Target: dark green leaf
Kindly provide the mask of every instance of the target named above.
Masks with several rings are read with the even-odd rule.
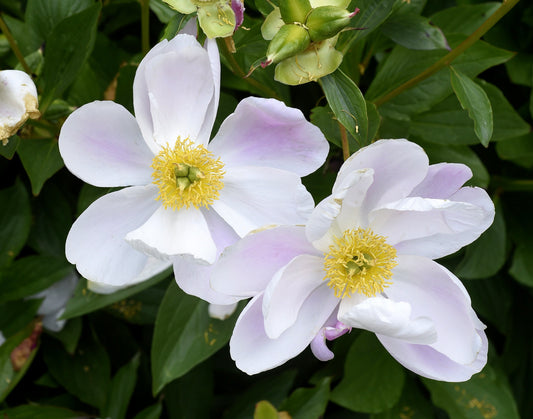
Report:
[[[312,108],[311,113],[311,122],[318,127],[326,137],[328,141],[340,148],[342,148],[342,143],[339,123],[335,115],[329,106],[329,105]],[[350,150],[353,152],[360,148],[352,135],[347,131],[347,137]]]
[[[128,406],[136,384],[137,378],[137,371],[140,359],[140,354],[138,353],[125,365],[119,369],[115,376],[112,379],[110,391],[106,406],[103,410],[102,416],[117,419],[125,418]]]
[[[0,190],[0,225],[0,268],[8,264],[20,251],[26,242],[30,231],[31,219],[31,209],[28,194],[21,181],[17,180],[13,186],[6,189]]]
[[[344,375],[341,381],[333,390],[331,394],[331,400],[344,407],[357,412],[378,413],[387,410],[397,403],[401,395],[405,377],[404,368],[392,358],[372,333],[364,332],[356,339],[350,349],[346,358]]]
[[[438,27],[433,26],[427,18],[413,13],[402,13],[391,16],[381,27],[381,31],[396,43],[409,49],[420,50],[445,49],[450,49],[450,48],[444,35]]]
[[[451,82],[455,93],[463,109],[467,110],[470,118],[474,121],[474,131],[482,144],[487,147],[492,136],[493,128],[493,119],[491,103],[486,93],[482,88],[469,78],[452,67],[450,67]]]
[[[174,10],[166,3],[161,0],[149,0],[149,6],[151,10],[158,18],[162,23],[167,23],[178,13]]]
[[[48,344],[43,349],[45,362],[54,379],[64,387],[67,391],[86,403],[101,409],[105,406],[111,381],[110,376],[110,362],[107,353],[99,342],[93,337],[88,336],[81,340],[74,355],[68,354],[58,342],[54,340],[46,343]]]
[[[97,20],[101,7],[101,2],[90,7],[63,20],[56,25],[48,37],[45,54],[45,63],[42,76],[45,87],[41,101],[41,105],[45,110],[53,100],[61,95],[64,90],[74,81],[92,49],[95,39]]]
[[[508,273],[516,280],[522,284],[533,288],[533,260],[531,257],[533,250],[533,241],[525,241],[517,245],[513,257],[511,266]]]
[[[355,139],[358,143],[360,147],[367,145],[368,119],[366,104],[364,97],[355,83],[339,69],[334,73],[321,78],[321,84],[329,104],[337,119]]]
[[[32,404],[30,405],[21,405],[10,409],[0,410],[0,415],[6,418],[13,419],[78,419],[81,417],[79,413],[74,412],[68,409],[60,407]]]
[[[162,412],[162,406],[160,402],[156,404],[148,407],[144,409],[135,416],[134,419],[159,419]]]
[[[6,303],[0,304],[0,330],[5,337],[9,337],[21,330],[33,320],[42,302],[42,299],[31,299],[25,300],[11,301]]]
[[[137,324],[154,324],[159,307],[167,287],[165,282],[159,283],[128,298],[116,302],[107,307],[107,310],[113,314],[129,322]]]
[[[499,417],[507,419],[519,418],[517,408],[504,374],[487,366],[482,372],[472,377],[469,381],[462,383],[449,383],[423,379],[424,383],[429,390],[434,404],[445,410],[452,419],[472,419],[492,417]]]
[[[64,164],[59,152],[57,139],[53,138],[47,138],[45,139],[24,139],[20,144],[17,151],[26,172],[31,182],[32,188],[32,192],[35,196],[39,194],[45,182],[53,175],[62,168]]]
[[[152,361],[153,393],[157,394],[166,384],[183,375],[196,365],[209,357],[225,345],[229,339],[238,314],[238,310],[229,318],[223,321],[210,318],[208,312],[208,303],[186,294],[172,281],[160,306],[155,325],[151,357]]]
[[[327,406],[330,392],[330,385],[331,379],[328,377],[323,379],[315,388],[300,388],[295,390],[288,399],[283,402],[279,409],[281,411],[288,411],[292,419],[317,419],[323,416]]]
[[[528,168],[533,167],[533,132],[525,135],[513,138],[506,141],[498,142],[496,145],[496,150],[500,159],[509,160],[518,165]]]
[[[69,354],[73,355],[77,347],[82,331],[82,322],[81,318],[74,318],[67,321],[64,327],[58,332],[47,332],[50,334],[60,341],[61,341],[65,349]]]
[[[68,275],[72,273],[73,268],[64,261],[53,257],[32,255],[19,259],[2,271],[0,273],[0,288],[2,292],[0,295],[0,303],[19,299],[34,294],[47,288],[54,283],[64,278]]]
[[[111,294],[98,294],[91,291],[87,288],[87,280],[81,279],[77,286],[73,297],[68,302],[61,318],[68,319],[86,314],[120,301],[126,299],[131,296],[156,284],[169,276],[170,270],[167,269],[148,280],[124,289],[115,292]]]
[[[478,239],[467,247],[464,258],[458,266],[454,269],[454,273],[461,278],[471,279],[484,278],[495,275],[504,264],[506,259],[506,230],[502,207],[498,205],[496,211],[494,222]]]
[[[533,54],[521,53],[517,53],[513,58],[506,63],[506,68],[509,76],[511,80],[514,84],[518,84],[533,87]]]
[[[430,21],[441,29],[445,34],[452,33],[470,35],[502,4],[498,2],[487,2],[487,3],[467,5],[466,3],[456,7],[449,7],[431,16]]]
[[[0,155],[4,157],[9,160],[11,160],[15,154],[21,140],[19,139],[21,138],[16,135],[9,137],[9,141],[7,145],[4,145],[0,146]]]

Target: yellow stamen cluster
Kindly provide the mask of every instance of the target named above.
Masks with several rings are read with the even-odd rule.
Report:
[[[328,287],[333,288],[336,297],[341,298],[357,293],[370,297],[374,296],[380,293],[391,284],[392,270],[397,264],[396,259],[396,248],[386,243],[385,237],[375,234],[369,229],[359,228],[345,231],[342,237],[334,238],[334,244],[330,246],[329,251],[325,256],[324,268],[326,272],[325,278],[328,282]]]
[[[202,145],[196,145],[188,138],[182,141],[179,136],[174,146],[165,145],[154,159],[151,166],[154,170],[152,176],[155,184],[159,187],[159,194],[157,198],[165,208],[179,209],[183,207],[188,208],[192,205],[196,208],[210,206],[219,196],[219,192],[223,187],[224,164]]]

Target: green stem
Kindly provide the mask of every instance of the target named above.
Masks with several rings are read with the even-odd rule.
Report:
[[[487,32],[506,14],[517,4],[519,0],[504,0],[500,7],[475,31],[459,45],[431,66],[416,76],[396,88],[390,92],[378,98],[373,101],[376,106],[380,106],[407,90],[413,87],[422,81],[428,78],[443,68],[450,65],[452,61],[470,47],[477,41]]]
[[[9,44],[17,59],[20,63],[27,74],[31,76],[32,73],[30,68],[26,62],[23,55],[20,50],[8,27],[5,23],[0,13],[0,29],[5,36]]]
[[[345,161],[350,157],[350,152],[346,128],[339,121],[338,123],[340,132],[342,148],[344,162]]]
[[[145,56],[150,49],[149,32],[149,0],[140,0],[141,8],[141,35],[142,51]]]
[[[229,65],[232,72],[237,76],[243,79],[247,83],[254,87],[268,97],[272,97],[281,100],[278,94],[272,89],[254,79],[250,77],[246,77],[246,73],[242,70],[235,58],[233,54],[229,49],[227,40],[217,38],[217,43],[219,50],[222,55],[226,60]]]

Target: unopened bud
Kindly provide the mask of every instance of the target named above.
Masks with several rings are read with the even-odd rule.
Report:
[[[352,17],[356,14],[358,10],[352,13],[345,9],[333,6],[322,6],[314,9],[310,12],[305,23],[310,35],[311,41],[316,42],[321,41],[332,37],[348,26]]]
[[[289,24],[297,22],[304,23],[308,15],[312,8],[309,0],[280,0],[279,6],[282,18],[285,23]]]
[[[296,24],[284,24],[281,28],[270,42],[267,51],[267,59],[266,64],[279,62],[285,59],[293,56],[305,50],[310,45],[310,37],[308,31],[300,25]]]

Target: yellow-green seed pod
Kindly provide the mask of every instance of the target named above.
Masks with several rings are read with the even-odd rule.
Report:
[[[310,36],[306,29],[300,25],[294,24],[284,24],[271,41],[267,50],[267,60],[263,65],[268,65],[272,63],[276,63],[285,59],[293,56],[305,50],[310,45]]]
[[[310,35],[311,41],[316,42],[330,38],[334,36],[349,25],[351,18],[356,14],[348,11],[348,10],[333,6],[322,6],[314,9],[310,12],[305,23]]]
[[[297,22],[304,23],[308,15],[312,8],[309,0],[280,0],[279,6],[282,18],[284,22],[288,24]]]

